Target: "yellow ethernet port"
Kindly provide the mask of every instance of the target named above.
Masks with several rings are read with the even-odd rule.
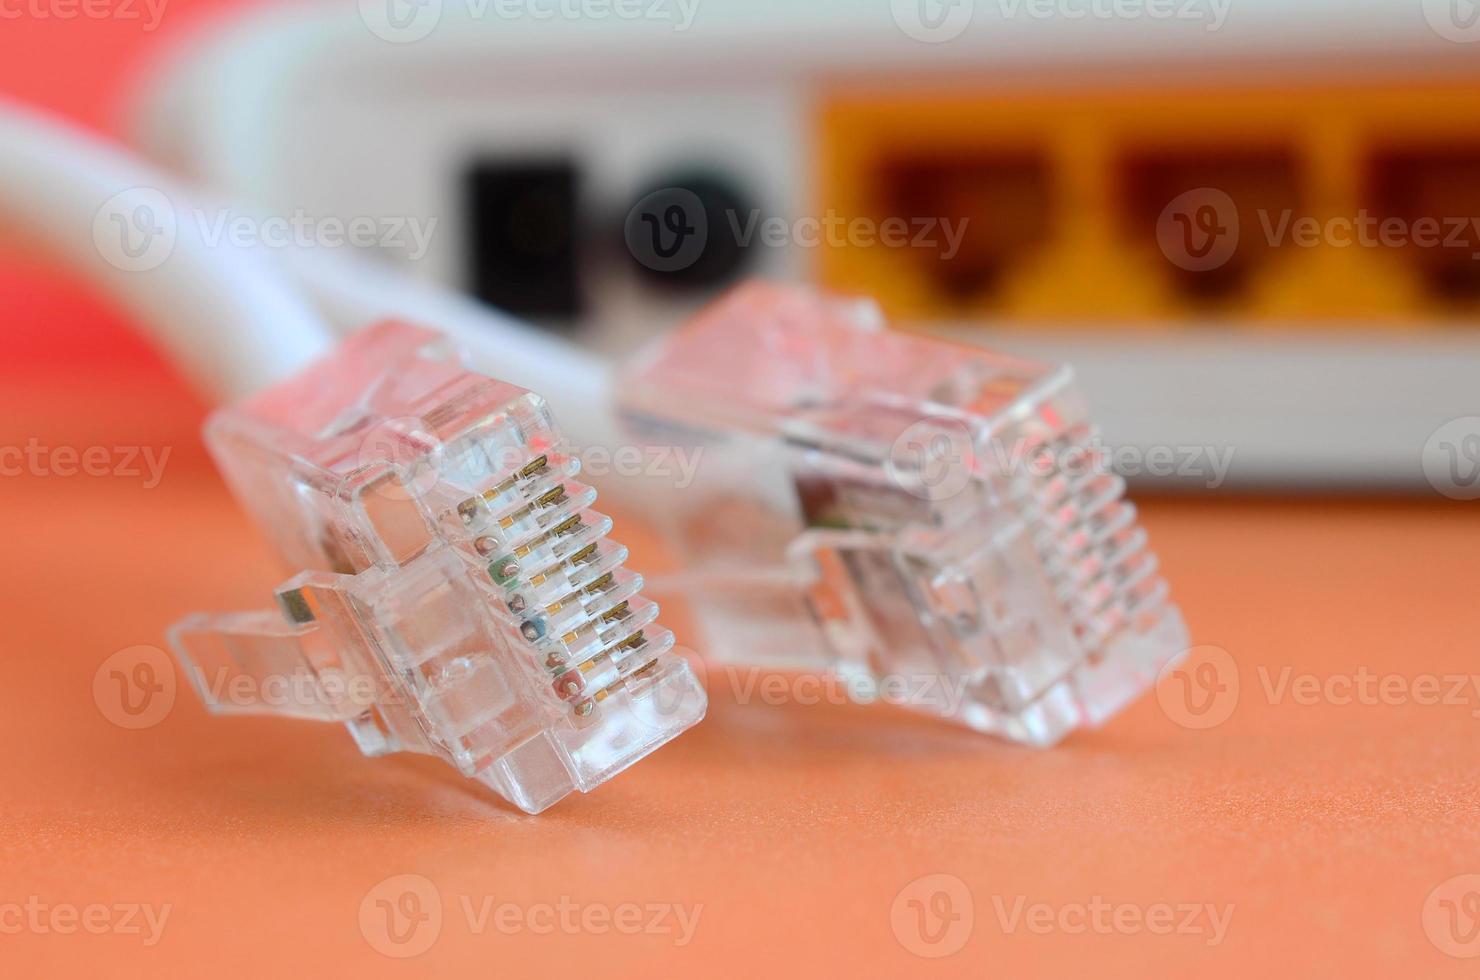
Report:
[[[1374,151],[1369,158],[1367,191],[1376,222],[1376,234],[1404,261],[1412,264],[1430,298],[1462,309],[1480,303],[1480,143],[1468,146],[1383,148]]]
[[[1300,213],[1303,205],[1297,156],[1289,146],[1211,145],[1127,151],[1120,160],[1115,188],[1122,235],[1156,264],[1158,250],[1167,261],[1161,268],[1180,298],[1192,306],[1221,312],[1245,302],[1255,276],[1277,258],[1282,242],[1268,235],[1244,232],[1271,226],[1267,216]],[[1221,236],[1228,236],[1226,253],[1218,252]],[[1214,194],[1224,207],[1202,197]],[[1217,261],[1195,262],[1204,256]]]
[[[1047,160],[1040,153],[1000,151],[888,155],[879,162],[871,183],[875,190],[868,207],[875,220],[912,216],[940,222],[942,227],[961,230],[958,238],[931,236],[932,246],[903,248],[901,260],[911,263],[943,304],[967,311],[991,304],[1009,269],[1047,241],[1050,231],[1050,174]]]
[[[962,320],[1159,330],[1198,322],[1253,328],[1472,323],[1480,306],[1480,81],[1474,82],[1256,85],[1225,80],[1182,86],[1021,89],[967,78],[945,87],[840,82],[819,97],[815,202],[818,212],[883,220],[953,222],[960,248],[888,248],[875,243],[833,242],[818,252],[815,274],[827,287],[877,296],[894,319],[923,325]]]

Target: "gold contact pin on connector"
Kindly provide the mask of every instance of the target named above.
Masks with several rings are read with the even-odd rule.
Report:
[[[606,572],[580,590],[588,594],[593,594],[607,590],[613,583],[615,579],[614,573],[610,572]]]
[[[491,502],[510,490],[521,480],[527,479],[545,469],[548,464],[548,455],[541,455],[499,484],[476,497],[464,501],[458,505],[458,512],[466,523],[471,522],[477,510],[480,501]]]
[[[587,545],[566,558],[558,560],[531,577],[530,581],[532,585],[539,585],[546,581],[550,575],[560,568],[569,565],[573,566],[581,564],[596,556],[598,548],[595,542]]]
[[[580,515],[576,514],[524,544],[515,549],[515,555],[522,558],[526,556],[546,541],[564,534],[573,532],[583,526]]]
[[[491,501],[514,487],[518,482],[529,478],[545,469],[549,463],[547,455],[542,455],[493,488],[484,492],[482,496],[485,501]]]
[[[548,614],[554,614],[570,602],[579,600],[582,593],[593,594],[607,590],[614,584],[615,578],[613,574],[609,572],[604,574],[585,586],[574,590],[561,597],[545,607]]]
[[[590,698],[586,699],[575,706],[574,711],[578,716],[583,717],[589,716],[594,709],[595,704],[602,702],[633,679],[647,676],[653,672],[659,663],[655,659],[593,694]]]
[[[583,588],[571,593],[555,603],[547,609],[552,614],[564,605],[568,601],[578,597],[582,592],[593,595],[610,589],[615,583],[615,575],[608,571]],[[596,624],[588,621],[577,628],[566,633],[562,637],[562,642],[569,644],[574,642],[583,631],[597,629]],[[597,617],[601,621],[608,621],[601,617]],[[628,603],[624,602],[620,604],[625,607]]]
[[[499,524],[501,528],[507,529],[525,518],[537,509],[546,509],[564,502],[568,498],[565,486],[561,484],[543,494],[528,505],[500,519]]]

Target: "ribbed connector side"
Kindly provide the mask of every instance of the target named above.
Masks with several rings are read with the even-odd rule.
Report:
[[[1099,430],[1086,424],[1065,431],[1044,448],[1038,463],[1014,482],[1016,500],[1033,528],[1034,544],[1089,660],[1100,657],[1125,632],[1149,632],[1169,608],[1169,587],[1160,576],[1157,558],[1149,549],[1146,531],[1138,524],[1136,507],[1125,499],[1125,480],[1108,469],[1095,451]]]
[[[613,689],[652,666],[673,644],[673,634],[655,623],[659,607],[641,596],[642,578],[624,568],[628,550],[608,537],[613,522],[593,509],[596,491],[574,479],[580,467],[575,459],[551,454],[531,460],[511,478],[460,509],[478,552],[488,559],[489,578],[503,591],[506,608],[517,619],[519,636],[533,660],[549,673],[554,693],[568,703],[577,718],[588,718]]]

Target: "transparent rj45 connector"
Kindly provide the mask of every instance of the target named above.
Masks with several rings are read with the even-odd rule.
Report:
[[[689,598],[705,634],[706,650],[722,662],[837,672],[859,699],[895,701],[1029,744],[1052,745],[1077,726],[1098,724],[1143,692],[1187,645],[1186,631],[1118,477],[1095,463],[1096,434],[1067,368],[1043,366],[937,340],[882,330],[878,309],[792,287],[753,285],[741,287],[656,347],[620,382],[623,418],[636,439],[698,454],[694,483],[664,503],[665,529],[685,571],[664,584]]]
[[[610,520],[590,509],[596,493],[576,480],[578,466],[539,395],[469,371],[440,334],[390,322],[362,332],[305,372],[209,419],[206,438],[226,480],[290,567],[304,570],[277,589],[277,610],[188,617],[170,631],[176,654],[208,706],[220,712],[266,712],[345,723],[366,755],[405,751],[437,755],[530,813],[541,811],[574,790],[589,791],[701,719],[706,695],[684,660],[670,652],[673,636],[655,623],[657,607],[639,594],[642,579],[623,568],[627,550],[609,538]]]

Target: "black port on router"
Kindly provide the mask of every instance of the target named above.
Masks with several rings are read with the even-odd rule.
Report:
[[[464,181],[467,222],[466,271],[468,290],[480,300],[514,314],[528,317],[565,319],[579,317],[586,306],[581,281],[579,175],[574,163],[566,159],[536,160],[481,159],[468,168]]]
[[[1150,243],[1184,300],[1198,305],[1219,306],[1235,304],[1246,291],[1254,274],[1271,259],[1280,242],[1265,231],[1301,216],[1302,194],[1296,153],[1290,147],[1235,145],[1176,146],[1134,151],[1122,155],[1117,170],[1117,192],[1122,233],[1137,244]]]
[[[1443,305],[1469,305],[1480,301],[1480,197],[1480,145],[1394,148],[1376,150],[1368,158],[1366,197],[1377,221],[1378,242],[1392,247],[1416,269],[1433,301]]]
[[[900,251],[928,279],[943,305],[967,308],[991,301],[1013,265],[1050,238],[1052,212],[1050,167],[1046,155],[1032,150],[972,150],[904,153],[882,159],[874,171],[871,207],[880,220],[903,219],[909,223],[912,246],[920,222],[934,222],[931,247],[909,247]],[[959,244],[953,251],[942,229],[946,220],[959,231]]]

